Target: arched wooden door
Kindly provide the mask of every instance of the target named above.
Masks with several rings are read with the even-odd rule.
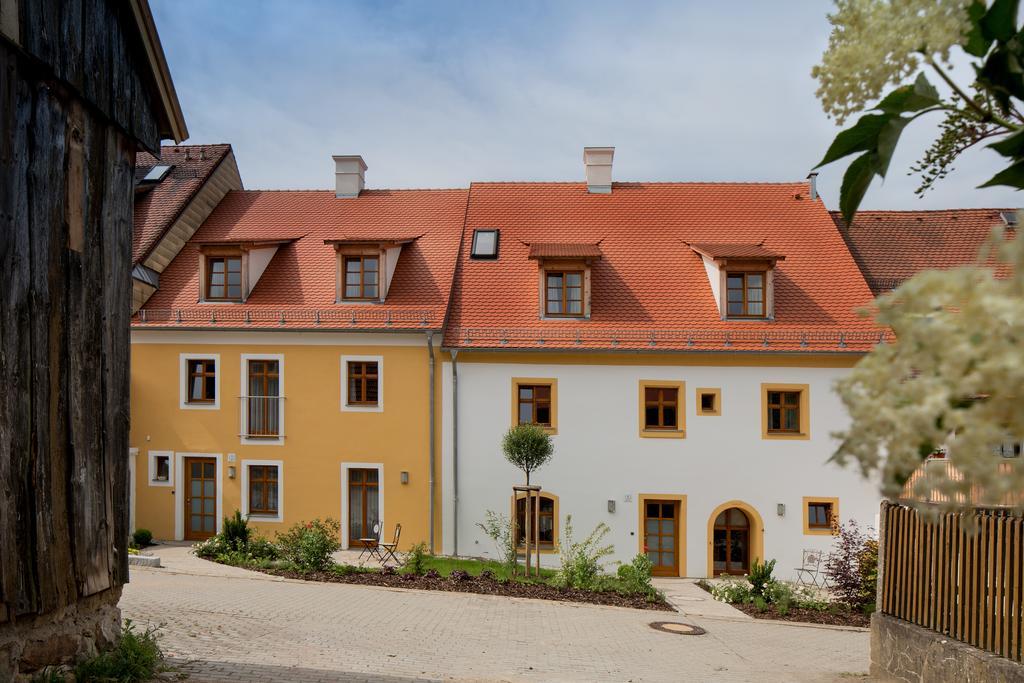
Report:
[[[740,575],[749,573],[750,559],[750,522],[746,514],[741,509],[733,507],[721,512],[715,520],[713,534],[713,565],[714,575],[729,574]]]

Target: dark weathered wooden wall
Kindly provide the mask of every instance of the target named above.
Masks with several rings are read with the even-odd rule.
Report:
[[[125,14],[128,5],[110,0],[38,0],[21,3],[21,45],[0,36],[0,380],[0,607],[0,625],[24,615],[43,614],[121,585],[127,580],[128,491],[127,480],[129,381],[130,252],[135,149],[159,145],[151,94]]]

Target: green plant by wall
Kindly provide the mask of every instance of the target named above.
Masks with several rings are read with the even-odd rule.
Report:
[[[151,680],[159,674],[171,671],[164,661],[164,656],[157,642],[157,629],[151,628],[140,632],[136,630],[131,620],[126,619],[122,629],[121,637],[116,647],[78,664],[74,669],[75,681],[79,683],[105,682],[132,683]]]
[[[490,510],[486,510],[484,523],[477,523],[477,527],[481,529],[494,543],[498,554],[499,561],[511,572],[517,565],[517,550],[512,537],[512,527],[509,518]]]
[[[572,516],[567,514],[563,528],[562,539],[559,546],[560,550],[561,567],[555,578],[556,585],[573,588],[590,589],[602,570],[601,559],[614,553],[614,545],[599,545],[605,536],[610,532],[610,528],[602,522],[582,541],[578,543],[573,542]]]
[[[403,569],[406,573],[410,573],[418,576],[423,574],[426,568],[427,547],[425,542],[420,542],[411,546],[406,558]]]
[[[136,547],[143,548],[151,544],[153,537],[151,530],[140,528],[133,533],[133,541]]]
[[[324,520],[315,519],[309,522],[298,522],[286,532],[277,534],[276,543],[283,558],[305,571],[320,571],[329,568],[333,562],[331,555],[340,548],[340,523],[329,518]]]
[[[772,576],[776,562],[775,558],[766,562],[762,562],[755,558],[751,563],[749,578],[752,587],[751,591],[754,596],[764,598],[765,590],[776,581]]]
[[[230,549],[236,551],[244,551],[249,541],[250,530],[247,521],[242,515],[239,510],[236,510],[233,516],[224,518],[222,528],[222,536]]]
[[[628,593],[645,595],[650,602],[658,598],[658,592],[651,583],[653,564],[649,557],[644,552],[635,556],[630,563],[620,565],[617,571],[617,575],[621,583],[621,587]]]

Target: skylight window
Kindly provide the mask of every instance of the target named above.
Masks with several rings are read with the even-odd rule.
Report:
[[[1007,226],[1012,227],[1017,227],[1018,221],[1017,212],[1013,211],[1002,211],[1000,213],[1002,219]]]
[[[168,173],[172,169],[172,165],[158,164],[151,169],[142,180],[145,182],[160,182]]]
[[[478,229],[474,231],[471,253],[471,258],[478,259],[496,259],[498,255],[499,237],[499,229]]]

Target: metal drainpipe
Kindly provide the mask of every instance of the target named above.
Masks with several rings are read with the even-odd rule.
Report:
[[[427,332],[426,337],[428,353],[429,379],[429,476],[429,538],[430,552],[435,552],[435,462],[436,458],[435,447],[435,361],[432,343],[433,332]]]
[[[452,449],[453,459],[452,464],[453,482],[452,486],[453,522],[453,555],[458,557],[458,426],[458,391],[457,350],[451,350],[452,364]]]

